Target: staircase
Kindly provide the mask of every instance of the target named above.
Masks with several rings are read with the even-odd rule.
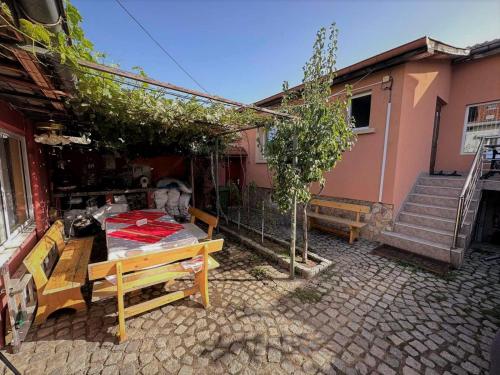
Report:
[[[381,236],[381,242],[424,256],[449,263],[456,267],[462,264],[464,250],[468,245],[478,204],[479,194],[475,191],[467,213],[464,217],[462,228],[458,234],[456,248],[451,249],[453,241],[455,222],[459,197],[466,178],[462,177],[436,176],[422,175],[418,179],[397,217],[392,231],[382,231]]]

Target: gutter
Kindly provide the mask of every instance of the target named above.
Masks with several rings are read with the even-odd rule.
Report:
[[[474,46],[470,47],[470,53],[466,56],[461,57],[454,59],[452,63],[454,64],[473,60],[493,55],[500,53],[500,39],[495,39],[489,43],[481,46],[475,47]]]
[[[64,9],[60,0],[18,0],[13,2],[19,18],[24,18],[34,23],[42,25],[50,31],[56,33],[63,31],[64,15]]]
[[[34,23],[42,25],[50,31],[54,33],[64,32],[67,36],[68,45],[72,43],[69,35],[69,31],[66,20],[66,14],[62,0],[18,0],[14,2],[18,18],[24,18]],[[36,48],[36,53],[47,57],[52,65],[55,72],[61,82],[63,90],[68,93],[76,91],[76,77],[72,71],[66,66],[60,63],[59,57],[42,48],[36,47],[30,45],[28,46],[19,46],[17,47],[31,53]]]
[[[381,53],[341,69],[336,72],[336,76],[332,82],[333,85],[344,83],[371,73],[395,66],[406,62],[431,56],[438,53],[455,57],[464,57],[469,55],[469,49],[455,47],[425,36],[413,41]],[[281,92],[256,102],[254,104],[260,106],[272,106],[280,103],[282,96]],[[291,90],[300,91],[305,85],[301,84],[291,88]]]
[[[338,84],[363,75],[368,71],[372,72],[378,70],[401,63],[415,56],[428,51],[428,42],[429,38],[425,37],[420,38],[371,57],[339,70],[336,73],[336,77],[332,83],[333,84]],[[274,102],[281,100],[282,94],[281,92],[259,101],[253,104],[260,106],[270,105]],[[291,89],[300,91],[305,85],[301,84],[291,88]]]

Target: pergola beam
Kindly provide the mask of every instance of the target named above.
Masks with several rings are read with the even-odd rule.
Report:
[[[221,97],[190,89],[175,85],[170,83],[157,80],[142,75],[122,70],[121,69],[83,60],[79,60],[78,62],[80,66],[94,70],[107,73],[125,78],[175,91],[195,96],[238,107],[245,108],[281,117],[292,118],[291,115],[253,105],[249,105]]]

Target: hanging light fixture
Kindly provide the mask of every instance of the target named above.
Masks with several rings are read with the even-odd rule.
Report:
[[[56,122],[51,118],[48,122],[41,122],[37,123],[36,130],[43,133],[35,134],[34,138],[35,142],[52,146],[62,146],[67,145],[71,143],[78,144],[87,145],[91,143],[91,140],[84,134],[83,136],[79,137],[63,135],[64,125]]]

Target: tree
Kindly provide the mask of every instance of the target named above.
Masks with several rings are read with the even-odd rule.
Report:
[[[338,31],[333,23],[329,29],[321,28],[317,33],[312,56],[303,68],[304,74],[301,87],[293,91],[285,80],[283,86],[283,96],[280,111],[291,114],[292,118],[276,118],[273,126],[267,128],[268,138],[264,152],[270,169],[273,173],[274,198],[282,212],[292,211],[291,234],[291,278],[294,273],[296,230],[296,210],[297,202],[304,204],[304,211],[311,197],[310,184],[317,182],[323,187],[325,180],[324,173],[333,168],[341,158],[344,151],[351,147],[355,139],[347,113],[350,97],[350,88],[346,86],[345,95],[331,100],[331,87],[335,74],[335,69]],[[307,241],[305,241],[303,259],[307,261]]]

